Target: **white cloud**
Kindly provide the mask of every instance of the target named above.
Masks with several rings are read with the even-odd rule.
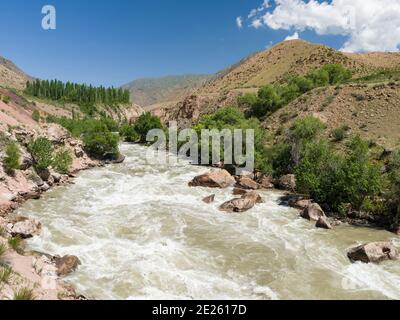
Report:
[[[255,28],[256,29],[257,29],[263,26],[263,23],[261,19],[255,19],[251,22],[251,26]]]
[[[242,29],[243,25],[243,21],[242,17],[237,17],[236,20],[236,24],[239,29]]]
[[[259,15],[253,16],[253,22],[261,19],[263,24],[275,30],[290,30],[303,31],[307,29],[315,31],[319,35],[341,35],[347,37],[347,40],[343,46],[342,51],[398,51],[400,44],[400,0],[336,0],[319,2],[315,0],[303,1],[305,0],[275,0],[276,7],[272,11]],[[259,21],[251,26],[259,28]]]
[[[295,34],[286,37],[284,41],[294,40],[298,40],[300,37],[299,38],[299,33],[297,32],[293,33]]]

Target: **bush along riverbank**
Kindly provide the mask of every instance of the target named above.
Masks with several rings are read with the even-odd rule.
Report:
[[[319,204],[330,217],[356,225],[382,227],[400,235],[399,217],[400,211],[400,151],[389,150],[379,147],[357,135],[349,136],[338,140],[339,133],[327,137],[325,124],[318,118],[311,116],[297,119],[289,129],[277,136],[264,129],[258,119],[234,107],[225,107],[210,115],[203,116],[192,128],[199,134],[202,129],[232,130],[239,129],[253,129],[255,134],[255,171],[252,175],[253,183],[272,186],[292,192],[292,196],[284,201],[296,204],[296,199],[302,201],[312,201]],[[147,131],[156,128],[164,128],[158,118],[148,114],[141,116],[135,124],[124,126],[124,135],[127,141],[144,142]],[[324,68],[310,76],[317,83],[319,78],[336,79],[331,81],[336,83],[349,78],[345,69],[330,67],[332,75]],[[224,164],[224,155],[223,144],[221,144],[221,163]],[[232,173],[236,164],[223,167]],[[301,84],[303,79],[294,79]]]
[[[1,160],[0,171],[0,299],[20,299],[24,300],[39,299],[84,299],[78,295],[73,288],[63,281],[63,277],[74,271],[80,264],[79,258],[72,255],[62,257],[29,251],[25,250],[25,240],[40,235],[42,228],[41,223],[31,218],[16,215],[13,211],[26,201],[40,198],[43,193],[56,186],[71,183],[76,174],[80,171],[110,163],[121,162],[125,159],[118,151],[119,134],[114,132],[114,122],[110,119],[70,121],[66,119],[56,119],[63,127],[55,123],[42,124],[34,127],[24,126],[10,127],[8,131],[0,133]]]

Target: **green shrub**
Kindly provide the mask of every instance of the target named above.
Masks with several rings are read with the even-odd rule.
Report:
[[[346,138],[347,132],[349,129],[350,128],[346,125],[343,125],[337,128],[332,131],[333,140],[336,142],[338,142],[342,141]]]
[[[72,156],[69,150],[63,149],[57,152],[54,157],[53,164],[54,169],[58,172],[63,174],[67,173],[72,164],[73,160]]]
[[[383,181],[379,168],[370,161],[369,154],[368,144],[359,137],[355,137],[349,144],[345,154],[335,152],[326,141],[322,140],[317,142],[307,143],[301,153],[299,165],[295,169],[298,191],[309,195],[316,201],[322,203],[329,204],[333,210],[339,210],[343,204],[351,204],[353,209],[359,210],[368,198],[372,198],[378,195],[382,189]]]
[[[340,84],[345,83],[351,79],[352,75],[351,71],[345,68],[343,65],[339,64],[328,64],[321,68],[322,72],[327,72],[329,79],[329,84],[332,85]]]
[[[266,158],[271,167],[270,172],[277,178],[292,171],[292,157],[291,153],[292,149],[291,145],[284,143],[278,143],[280,144],[275,144],[271,147],[267,149],[266,153],[267,157]]]
[[[246,93],[238,97],[238,106],[244,108],[250,108],[257,103],[258,99],[257,95],[253,93]]]
[[[32,119],[36,121],[37,122],[39,122],[41,117],[40,118],[40,114],[39,111],[35,110],[36,111],[33,111],[32,115]]]
[[[291,128],[289,133],[289,137],[290,141],[292,141],[296,143],[304,141],[312,141],[316,139],[323,131],[327,127],[319,119],[312,116],[308,116],[303,118],[298,119]]]
[[[108,117],[104,117],[99,119],[85,118],[87,119],[69,119],[64,117],[62,118],[49,118],[46,120],[57,123],[67,129],[75,137],[82,139],[84,143],[84,147],[86,151],[90,156],[101,160],[104,159],[115,159],[119,154],[119,150],[118,145],[119,137],[117,133],[119,129],[118,123],[114,120]]]
[[[19,252],[21,251],[22,243],[23,243],[23,239],[19,236],[14,236],[16,237],[9,238],[8,241],[9,246],[14,250],[14,251]]]
[[[84,134],[83,140],[85,147],[86,152],[91,156],[98,159],[115,159],[119,156],[119,151],[118,146],[119,138],[118,134],[113,133],[109,132],[98,132],[94,131],[90,132]]]
[[[387,195],[387,199],[390,207],[391,207],[391,212],[393,213],[395,222],[398,223],[400,219],[400,150],[393,155],[389,165],[390,169],[388,178],[389,182],[389,191]]]
[[[151,113],[145,113],[140,116],[136,122],[135,121],[134,128],[135,132],[139,135],[141,143],[145,143],[148,132],[154,129],[163,129],[162,123],[158,117],[151,115]]]
[[[12,269],[8,266],[2,266],[4,267],[0,267],[0,283],[4,283],[8,284],[10,281],[13,273]]]
[[[20,164],[20,151],[16,143],[10,143],[6,148],[6,155],[3,162],[4,167],[6,172],[10,174],[12,173],[19,168]]]
[[[197,133],[200,138],[201,136],[201,130],[206,129],[210,130],[215,129],[220,131],[225,129],[230,130],[233,134],[233,130],[238,129],[244,130],[250,129],[254,130],[255,160],[255,164],[257,168],[267,170],[269,169],[268,161],[266,160],[264,143],[265,137],[265,131],[262,127],[258,119],[254,118],[246,119],[245,114],[238,109],[233,107],[227,107],[219,109],[215,114],[203,116],[197,124],[192,127]],[[223,143],[221,143],[220,156],[222,161],[224,161],[224,154]],[[245,139],[246,141],[245,131],[244,131],[243,138],[243,152],[246,152]],[[199,146],[206,142],[199,140]],[[213,149],[210,147],[210,156]],[[211,146],[211,141],[209,141],[210,146]]]
[[[26,288],[22,288],[15,292],[14,293],[13,300],[35,300],[35,297],[32,289]]]
[[[47,138],[43,137],[40,137],[29,144],[29,150],[34,160],[34,165],[37,170],[41,171],[46,169],[53,164],[53,146],[51,142]]]
[[[136,131],[133,125],[127,124],[123,124],[125,125],[122,125],[119,131],[120,135],[124,138],[125,141],[130,142],[136,142],[140,140],[140,136]]]
[[[2,101],[7,104],[11,101],[11,98],[8,96],[2,96]]]

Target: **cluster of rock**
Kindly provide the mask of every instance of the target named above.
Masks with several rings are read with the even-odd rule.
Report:
[[[188,185],[192,187],[225,188],[236,186],[234,189],[233,194],[240,197],[235,198],[220,205],[219,210],[226,212],[244,212],[249,210],[254,207],[258,203],[262,203],[262,198],[255,190],[266,188],[273,188],[272,178],[259,174],[258,176],[250,173],[245,173],[239,176],[234,177],[227,171],[223,169],[217,169],[202,175],[196,176]],[[210,204],[215,201],[215,195],[213,194],[203,199],[203,202]]]
[[[234,177],[227,171],[223,169],[215,169],[210,172],[196,177],[188,184],[192,187],[223,188],[234,187],[233,194],[237,197],[224,203],[219,206],[220,210],[226,212],[234,212],[238,213],[248,211],[257,204],[264,202],[256,190],[276,188],[283,189],[292,192],[296,190],[296,180],[294,175],[286,175],[277,180],[272,179],[272,177],[264,175],[260,173],[243,173],[242,175]],[[347,255],[351,262],[375,263],[379,263],[386,260],[397,260],[399,257],[398,251],[392,242],[372,242],[349,249]],[[331,230],[336,222],[332,219],[328,218],[321,206],[309,199],[296,195],[292,194],[285,197],[285,203],[294,208],[300,210],[300,217],[313,222],[317,228]],[[215,193],[203,199],[203,202],[209,204],[215,202]]]

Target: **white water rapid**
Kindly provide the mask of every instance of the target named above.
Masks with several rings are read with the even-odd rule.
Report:
[[[279,192],[261,191],[265,202],[246,213],[228,214],[218,211],[218,205],[232,198],[232,188],[223,190],[188,187],[188,182],[196,175],[206,172],[207,168],[182,163],[173,165],[151,166],[146,162],[146,147],[123,144],[120,149],[127,157],[125,163],[91,170],[80,173],[74,184],[56,188],[45,194],[41,200],[27,202],[17,213],[38,218],[44,226],[43,234],[28,242],[31,249],[58,255],[71,254],[78,256],[83,261],[77,272],[67,278],[83,294],[98,299],[372,299],[400,299],[400,262],[389,262],[379,265],[351,264],[346,256],[346,249],[362,242],[393,239],[399,244],[399,238],[388,232],[341,225],[331,231],[316,229],[313,224],[299,217],[298,211],[278,205]],[[216,203],[204,204],[201,198],[216,193]]]

